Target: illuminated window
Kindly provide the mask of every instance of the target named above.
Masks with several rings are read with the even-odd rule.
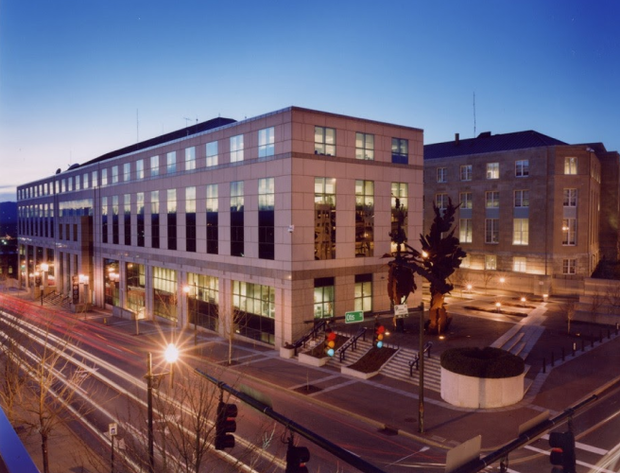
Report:
[[[357,132],[356,135],[356,159],[369,160],[374,160],[374,134],[369,134]]]
[[[486,168],[486,179],[499,179],[499,163],[495,162],[496,163],[487,163]]]
[[[525,218],[514,218],[513,221],[513,245],[528,245],[529,241],[529,219]]]
[[[460,193],[460,209],[472,209],[473,207],[472,197],[472,193],[470,192],[463,192],[465,193]]]
[[[565,157],[564,160],[564,174],[567,175],[576,175],[578,172],[578,167],[577,169],[578,162],[576,157]]]
[[[526,258],[524,257],[515,257],[517,256],[513,257],[513,271],[518,272],[526,272]]]
[[[471,219],[459,219],[459,239],[460,243],[472,243],[472,236],[473,232],[472,221]]]
[[[336,130],[333,128],[315,126],[315,133],[314,137],[315,145],[315,154],[334,156],[336,155]]]
[[[562,229],[562,245],[567,246],[576,246],[576,218],[568,218],[563,220]]]
[[[496,255],[485,255],[485,270],[497,270],[497,260]]]

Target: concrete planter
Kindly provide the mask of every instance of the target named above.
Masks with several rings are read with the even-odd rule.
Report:
[[[330,357],[323,357],[319,358],[302,353],[298,354],[298,360],[299,362],[313,366],[324,366],[329,361]]]
[[[459,407],[489,409],[509,406],[517,403],[523,399],[524,393],[524,381],[525,373],[513,377],[501,378],[480,378],[462,375],[450,371],[441,367],[441,396],[444,401]]]
[[[280,357],[289,359],[294,357],[295,355],[295,350],[294,348],[280,347]]]

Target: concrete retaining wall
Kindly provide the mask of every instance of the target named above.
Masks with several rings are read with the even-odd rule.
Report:
[[[443,400],[455,406],[470,408],[496,408],[510,406],[522,400],[524,395],[524,381],[525,373],[518,376],[507,378],[479,378],[458,374],[441,367],[441,396]]]

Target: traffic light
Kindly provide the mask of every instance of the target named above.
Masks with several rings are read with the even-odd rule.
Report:
[[[297,447],[293,445],[292,439],[290,439],[287,451],[286,460],[286,466],[285,473],[309,473],[306,464],[310,460],[310,456],[308,448],[300,446]]]
[[[550,454],[550,462],[554,465],[561,466],[561,469],[553,468],[552,472],[575,473],[576,464],[575,447],[575,440],[572,432],[551,432],[549,436],[549,444],[552,448]]]
[[[237,417],[238,411],[236,404],[229,404],[219,401],[217,410],[215,443],[215,450],[222,450],[226,448],[233,448],[235,445],[235,440],[234,436],[230,434],[236,432],[236,422],[234,419]]]
[[[385,327],[377,322],[375,325],[374,333],[373,338],[373,346],[377,348],[382,348],[383,344],[383,340],[385,335]]]
[[[327,355],[331,357],[334,356],[335,352],[335,343],[337,336],[335,332],[331,331],[326,334],[326,335],[324,343],[324,350]]]

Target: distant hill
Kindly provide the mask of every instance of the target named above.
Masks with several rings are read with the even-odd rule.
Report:
[[[18,219],[17,208],[17,202],[0,202],[0,235],[4,235],[8,234],[12,236],[17,236],[17,223]]]

